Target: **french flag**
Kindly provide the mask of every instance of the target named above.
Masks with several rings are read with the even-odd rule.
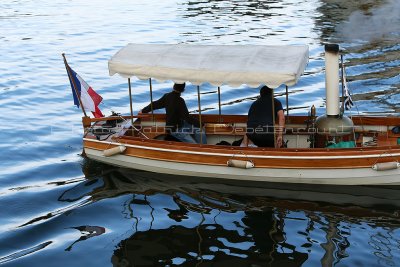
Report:
[[[72,90],[74,100],[74,104],[79,108],[79,101],[74,89],[74,84],[76,85],[76,89],[80,95],[80,98],[83,106],[86,111],[91,111],[95,118],[104,117],[98,106],[102,102],[102,97],[98,94],[71,68],[67,66],[69,69],[73,80],[74,78],[74,83],[70,78],[70,82]]]

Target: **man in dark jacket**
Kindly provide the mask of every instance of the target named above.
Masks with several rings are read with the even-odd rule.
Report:
[[[261,147],[281,147],[283,142],[283,130],[285,126],[285,119],[283,110],[281,102],[275,98],[273,100],[274,102],[273,107],[274,105],[275,114],[273,114],[272,100],[273,90],[267,86],[263,86],[260,90],[260,96],[251,106],[248,113],[247,130],[247,136],[256,146]],[[275,131],[273,117],[273,115],[278,122],[279,126]],[[276,143],[274,138],[276,134]]]
[[[183,98],[182,99],[181,94],[185,89],[185,83],[181,84],[177,84],[175,83],[173,87],[173,91],[165,94],[159,99],[153,102],[141,110],[142,113],[146,113],[151,112],[151,107],[154,110],[165,108],[166,112],[166,126],[167,132],[176,138],[183,142],[196,143],[200,143],[200,131],[202,135],[202,140],[203,144],[206,144],[206,137],[204,132],[200,130],[201,126],[198,120],[194,117],[190,116],[185,102]]]

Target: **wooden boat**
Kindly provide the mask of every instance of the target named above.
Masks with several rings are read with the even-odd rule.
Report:
[[[95,119],[83,117],[85,132],[83,137],[84,153],[91,159],[109,164],[159,173],[190,176],[253,181],[289,183],[345,185],[400,185],[400,172],[399,165],[400,147],[398,143],[400,136],[394,129],[400,124],[400,118],[396,117],[344,116],[344,110],[340,108],[339,85],[339,47],[335,45],[325,45],[326,69],[326,114],[317,117],[313,109],[308,116],[289,115],[288,102],[288,87],[297,83],[308,62],[308,46],[251,46],[151,45],[129,44],[114,55],[109,62],[110,75],[117,73],[128,79],[129,93],[131,97],[131,86],[130,77],[134,76],[140,79],[150,79],[150,94],[152,99],[151,78],[161,81],[188,82],[197,85],[199,110],[197,116],[206,126],[207,144],[190,144],[170,140],[165,131],[165,114],[149,114],[133,115],[131,98],[131,116],[113,116]],[[219,103],[219,115],[201,114],[200,85],[206,82],[217,87],[220,95],[220,86],[224,84],[235,86],[246,84],[253,88],[263,84],[273,88],[286,84],[286,125],[284,135],[288,147],[276,148],[247,147],[215,145],[222,140],[231,143],[242,138],[246,132],[247,116],[222,114]],[[343,147],[347,144],[352,144],[352,147]],[[335,145],[326,147],[330,142]]]

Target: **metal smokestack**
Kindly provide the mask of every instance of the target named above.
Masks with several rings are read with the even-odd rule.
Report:
[[[339,116],[340,112],[339,101],[339,45],[335,44],[325,44],[325,69],[326,73],[325,77],[326,95],[326,114],[329,116]]]
[[[318,134],[322,134],[330,136],[341,136],[350,134],[353,130],[354,125],[351,119],[344,115],[340,114],[339,99],[339,45],[335,44],[327,44],[325,47],[325,58],[326,74],[325,78],[326,92],[326,114],[318,117],[315,122]]]

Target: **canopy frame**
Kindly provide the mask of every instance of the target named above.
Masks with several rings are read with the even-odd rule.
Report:
[[[218,88],[218,109],[219,119],[221,123],[221,85],[239,86],[245,84],[251,87],[258,87],[265,84],[273,90],[284,83],[286,99],[286,115],[289,115],[288,87],[295,84],[303,73],[308,61],[308,46],[287,46],[243,45],[199,45],[177,44],[128,44],[117,52],[109,61],[109,75],[119,74],[124,77],[128,78],[130,105],[131,118],[133,118],[132,96],[130,79],[133,75],[139,79],[148,79],[150,88],[151,110],[154,125],[153,97],[152,78],[161,82],[168,80],[178,83],[189,82],[197,86],[198,109],[199,121],[202,122],[200,95],[200,84],[208,82]],[[274,111],[272,112],[274,125],[275,121]]]

